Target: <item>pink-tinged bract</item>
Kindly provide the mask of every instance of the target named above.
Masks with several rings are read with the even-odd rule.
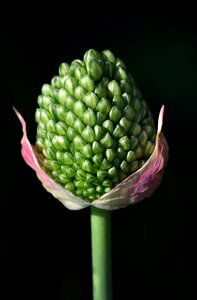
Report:
[[[162,128],[164,111],[164,106],[162,106],[159,114],[155,148],[151,156],[143,166],[134,173],[129,176],[109,192],[105,194],[101,197],[91,202],[81,199],[70,192],[57,183],[50,177],[47,174],[41,167],[38,160],[35,147],[30,144],[27,135],[26,124],[23,118],[18,111],[14,109],[22,125],[23,135],[21,142],[22,147],[21,150],[22,155],[25,161],[36,173],[44,188],[56,198],[65,206],[69,209],[74,210],[78,210],[90,206],[95,206],[95,207],[107,210],[113,210],[125,207],[129,205],[134,204],[152,195],[161,182],[168,158],[168,144],[162,132]]]

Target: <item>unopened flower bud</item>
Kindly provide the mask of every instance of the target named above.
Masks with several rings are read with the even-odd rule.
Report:
[[[84,55],[82,60],[76,59],[69,63],[62,63],[59,67],[59,74],[53,77],[50,84],[43,84],[38,100],[38,107],[36,111],[35,118],[37,125],[36,150],[36,158],[27,141],[24,119],[17,113],[23,126],[24,134],[23,142],[26,148],[22,150],[24,158],[36,171],[44,186],[67,206],[76,209],[91,204],[109,209],[127,205],[126,201],[131,202],[143,196],[136,195],[139,191],[142,195],[151,189],[148,177],[151,173],[151,180],[158,182],[157,175],[163,167],[167,156],[167,144],[161,132],[163,113],[163,107],[160,113],[157,136],[152,115],[147,104],[143,98],[125,64],[121,59],[116,57],[110,50],[98,51],[90,48]],[[35,157],[29,159],[28,155]]]

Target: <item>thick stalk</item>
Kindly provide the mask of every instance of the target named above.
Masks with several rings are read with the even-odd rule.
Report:
[[[91,230],[92,252],[92,269],[93,291],[93,300],[112,300],[112,292],[111,269],[111,215],[110,211],[103,210],[92,207],[91,210]]]

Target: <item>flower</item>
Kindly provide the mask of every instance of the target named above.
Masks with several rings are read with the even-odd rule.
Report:
[[[107,50],[101,52],[91,49],[84,54],[84,60],[74,60],[70,66],[65,63],[61,64],[59,70],[59,76],[53,77],[51,85],[45,84],[42,88],[42,94],[38,98],[39,107],[36,112],[37,136],[35,147],[31,145],[27,137],[26,124],[19,112],[15,109],[16,114],[21,122],[23,131],[22,146],[22,155],[27,164],[34,169],[44,188],[63,203],[69,209],[77,210],[91,205],[100,208],[110,210],[121,208],[139,201],[151,195],[161,182],[168,157],[168,144],[162,132],[164,105],[160,110],[157,133],[155,134],[154,121],[147,105],[122,61],[114,56],[111,51]]]

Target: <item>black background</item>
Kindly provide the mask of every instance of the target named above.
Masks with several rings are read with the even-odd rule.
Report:
[[[57,74],[59,64],[64,61],[69,62],[77,58],[82,58],[85,51],[91,47],[100,51],[108,48],[125,61],[138,86],[152,111],[156,122],[161,105],[165,104],[164,132],[170,146],[170,157],[162,183],[152,197],[134,206],[112,212],[112,240],[113,288],[114,300],[143,299],[150,297],[154,299],[178,299],[182,296],[186,299],[196,299],[195,261],[196,249],[195,165],[196,161],[196,100],[197,36],[195,10],[185,8],[159,7],[154,10],[143,7],[137,9],[122,3],[107,8],[105,3],[83,4],[83,10],[77,4],[73,7],[61,7],[60,3],[53,3],[49,12],[45,9],[28,4],[16,10],[13,6],[2,13],[1,24],[1,102],[1,219],[2,223],[1,262],[1,299],[26,299],[87,300],[91,299],[91,251],[89,209],[71,212],[43,189],[35,174],[23,161],[20,152],[21,127],[12,109],[13,104],[26,119],[29,139],[33,145],[35,141],[36,124],[34,120],[37,98],[43,83],[50,82],[51,78]]]

